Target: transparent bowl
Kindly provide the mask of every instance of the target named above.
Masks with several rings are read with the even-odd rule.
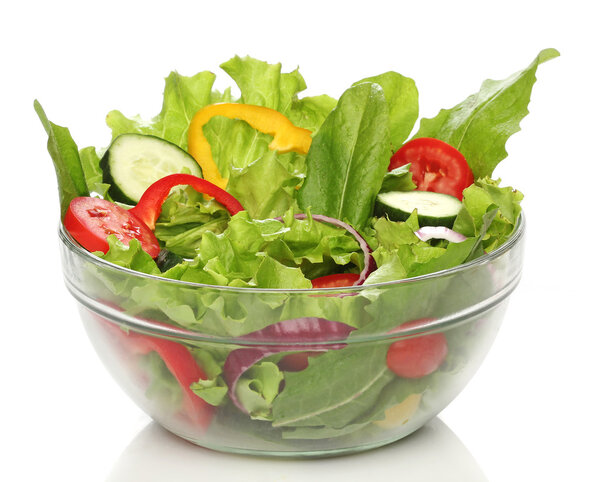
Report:
[[[200,446],[221,451],[262,455],[318,457],[366,450],[396,441],[419,429],[452,401],[474,374],[492,344],[506,310],[509,296],[519,281],[523,262],[524,222],[522,215],[512,237],[496,251],[456,268],[414,278],[366,286],[315,290],[274,290],[212,286],[166,279],[114,266],[81,248],[61,226],[59,233],[66,286],[77,301],[87,333],[101,360],[124,391],[150,416],[169,431]],[[401,358],[405,352],[418,372],[396,374],[387,365],[391,345]],[[437,349],[438,362],[431,366],[431,341],[443,342],[444,350]]]

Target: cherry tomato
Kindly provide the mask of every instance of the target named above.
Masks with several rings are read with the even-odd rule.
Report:
[[[106,239],[108,235],[113,234],[122,242],[127,245],[131,239],[136,239],[140,242],[143,249],[154,258],[158,256],[160,249],[158,241],[151,230],[134,214],[107,200],[89,197],[79,197],[72,200],[64,218],[64,226],[77,242],[89,251],[101,251],[105,253],[110,249]]]
[[[450,145],[440,140],[432,138],[416,138],[403,145],[391,158],[389,167],[390,171],[396,168],[411,163],[410,170],[414,182],[417,186],[417,190],[441,193],[451,195],[462,201],[462,191],[472,184],[474,180],[472,172],[463,155],[456,149]]]
[[[353,286],[355,282],[359,279],[359,275],[352,273],[342,273],[340,274],[335,274],[324,276],[311,280],[312,286],[314,288],[329,288],[340,287]]]
[[[386,359],[388,368],[397,375],[404,378],[419,378],[428,375],[438,369],[445,359],[448,351],[446,338],[443,333],[432,333],[434,334],[420,335],[415,337],[397,341],[391,344],[388,350]],[[423,324],[433,320],[427,319],[422,319],[405,323],[391,333],[398,332]]]

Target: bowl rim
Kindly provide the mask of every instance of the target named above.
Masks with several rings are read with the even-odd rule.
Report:
[[[271,293],[275,294],[292,293],[337,293],[358,292],[377,288],[403,284],[415,284],[424,280],[443,277],[463,271],[467,271],[471,268],[490,263],[512,249],[524,236],[526,223],[523,211],[521,211],[517,219],[515,227],[508,240],[495,250],[461,265],[427,274],[404,279],[354,286],[327,288],[301,288],[303,289],[236,287],[207,284],[178,280],[140,272],[114,264],[99,257],[83,248],[66,230],[63,223],[59,223],[58,232],[60,241],[73,253],[102,268],[107,268],[133,276],[191,288],[202,288],[222,291],[244,293]]]
[[[408,285],[432,279],[446,277],[490,263],[507,253],[523,239],[525,231],[525,217],[521,211],[514,230],[509,239],[497,249],[471,261],[455,267],[416,277],[366,285],[337,288],[307,289],[282,289],[242,288],[202,284],[164,278],[121,267],[96,256],[79,245],[61,225],[59,229],[59,236],[64,245],[73,253],[102,268],[108,268],[124,274],[190,288],[219,290],[236,293],[309,294],[321,293],[338,294],[356,294],[393,286]],[[249,340],[231,335],[227,336],[215,335],[189,329],[177,324],[168,324],[128,314],[99,300],[92,299],[83,292],[65,276],[66,286],[80,304],[105,321],[152,336],[166,337],[183,342],[187,341],[209,343],[236,344],[242,346],[258,346],[281,345],[282,340]],[[424,323],[406,329],[389,332],[363,333],[358,336],[351,335],[345,338],[322,340],[310,343],[314,345],[325,346],[342,342],[347,344],[383,341],[421,336],[435,332],[440,332],[470,321],[473,317],[489,311],[509,296],[518,284],[521,270],[517,273],[493,294],[484,300],[452,314],[434,319],[420,320]],[[307,341],[295,342],[285,341],[286,346],[305,346]]]

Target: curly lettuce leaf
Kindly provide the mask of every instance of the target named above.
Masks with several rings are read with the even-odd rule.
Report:
[[[280,385],[284,377],[276,364],[268,361],[265,361],[254,365],[243,374],[238,381],[235,389],[237,398],[245,408],[252,419],[261,420],[272,420],[272,405],[279,392]]]
[[[268,151],[244,168],[233,168],[231,174],[228,185],[228,191],[239,200],[246,210],[253,218],[262,219],[278,217],[284,214],[294,203],[296,188],[302,177],[291,172],[282,161],[282,156],[276,155],[275,151]]]
[[[225,404],[228,389],[221,377],[210,379],[201,379],[191,384],[190,389],[199,397],[212,406],[219,406]]]
[[[460,151],[465,157],[476,179],[492,175],[497,164],[507,156],[505,144],[509,137],[520,130],[520,122],[527,114],[532,88],[536,80],[535,74],[539,65],[560,55],[555,49],[545,49],[540,52],[529,66],[503,80],[488,80],[484,81],[479,92],[470,96],[464,101],[450,109],[442,109],[436,117],[429,119],[422,119],[419,130],[414,137],[432,137],[445,141]]]
[[[213,73],[205,71],[190,77],[184,76],[172,71],[165,80],[164,97],[161,112],[148,122],[139,116],[129,118],[116,110],[110,111],[106,118],[107,125],[111,128],[113,139],[123,133],[135,133],[153,135],[167,140],[187,150],[187,133],[190,122],[197,110],[213,102],[212,88],[215,78]]]
[[[175,190],[167,199],[163,205],[161,213],[155,228],[155,236],[164,243],[165,248],[174,253],[184,257],[193,258],[205,232],[210,231],[218,235],[226,229],[230,216],[227,210],[221,205],[213,200],[208,201],[199,193],[189,186],[188,188]]]
[[[101,252],[95,252],[96,255],[113,264],[136,271],[143,273],[155,275],[160,275],[160,270],[152,257],[147,252],[143,250],[141,244],[137,239],[133,239],[126,245],[119,241],[115,235],[110,235],[106,238],[109,245],[109,250],[104,254]]]
[[[196,250],[196,258],[193,263],[177,266],[164,273],[165,277],[198,282],[206,282],[207,275],[221,284],[232,286],[249,286],[267,288],[310,288],[310,283],[303,271],[307,264],[317,264],[330,261],[341,266],[353,263],[360,263],[358,252],[359,247],[355,240],[343,230],[311,219],[298,220],[293,218],[285,224],[272,219],[264,220],[252,219],[244,210],[231,218],[226,230],[219,235],[209,231],[204,233]]]
[[[237,56],[220,65],[222,69],[233,79],[239,88],[241,96],[236,102],[267,107],[279,111],[299,126],[314,131],[320,126],[323,120],[335,104],[335,100],[325,96],[298,98],[298,94],[306,88],[305,81],[297,69],[288,73],[281,73],[281,64],[272,64],[249,57]],[[213,158],[223,177],[234,177],[233,170],[240,170],[250,166],[266,156],[271,137],[256,130],[243,121],[218,117],[210,120],[203,130],[211,146]],[[304,163],[304,156],[294,153],[283,154],[277,153],[278,160],[291,176],[303,175]],[[242,182],[244,173],[238,171],[235,176]],[[248,174],[252,175],[255,169],[251,169]]]
[[[523,198],[523,194],[509,186],[500,188],[500,180],[493,180],[489,178],[484,178],[477,181],[464,191],[463,206],[454,224],[453,229],[467,236],[482,236],[482,248],[489,252],[503,244],[513,232],[518,218],[521,212],[520,204]]]

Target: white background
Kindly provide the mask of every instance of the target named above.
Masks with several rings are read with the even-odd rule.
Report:
[[[331,2],[305,0],[301,2],[41,2],[21,1],[4,6],[0,19],[1,84],[0,132],[2,144],[1,206],[3,309],[0,340],[2,480],[118,481],[239,480],[283,481],[304,480],[456,480],[467,481],[600,480],[599,395],[600,342],[598,237],[599,121],[598,69],[600,38],[592,1],[546,2],[382,2]],[[528,117],[507,145],[509,155],[495,173],[525,193],[528,228],[525,271],[494,347],[469,386],[430,426],[403,442],[362,455],[320,461],[273,461],[211,453],[184,443],[162,432],[122,394],[101,366],[80,325],[74,304],[62,282],[57,243],[58,201],[54,172],[46,147],[46,136],[32,108],[34,97],[40,100],[52,122],[69,127],[79,146],[105,146],[111,137],[103,118],[111,108],[150,118],[161,110],[163,78],[173,69],[187,76],[208,68],[227,83],[218,65],[237,53],[283,64],[284,72],[299,67],[309,87],[306,93],[338,95],[355,80],[392,69],[415,79],[420,91],[421,116],[429,117],[475,93],[484,78],[501,79],[524,67],[545,47],[556,47],[563,55],[539,68]]]

